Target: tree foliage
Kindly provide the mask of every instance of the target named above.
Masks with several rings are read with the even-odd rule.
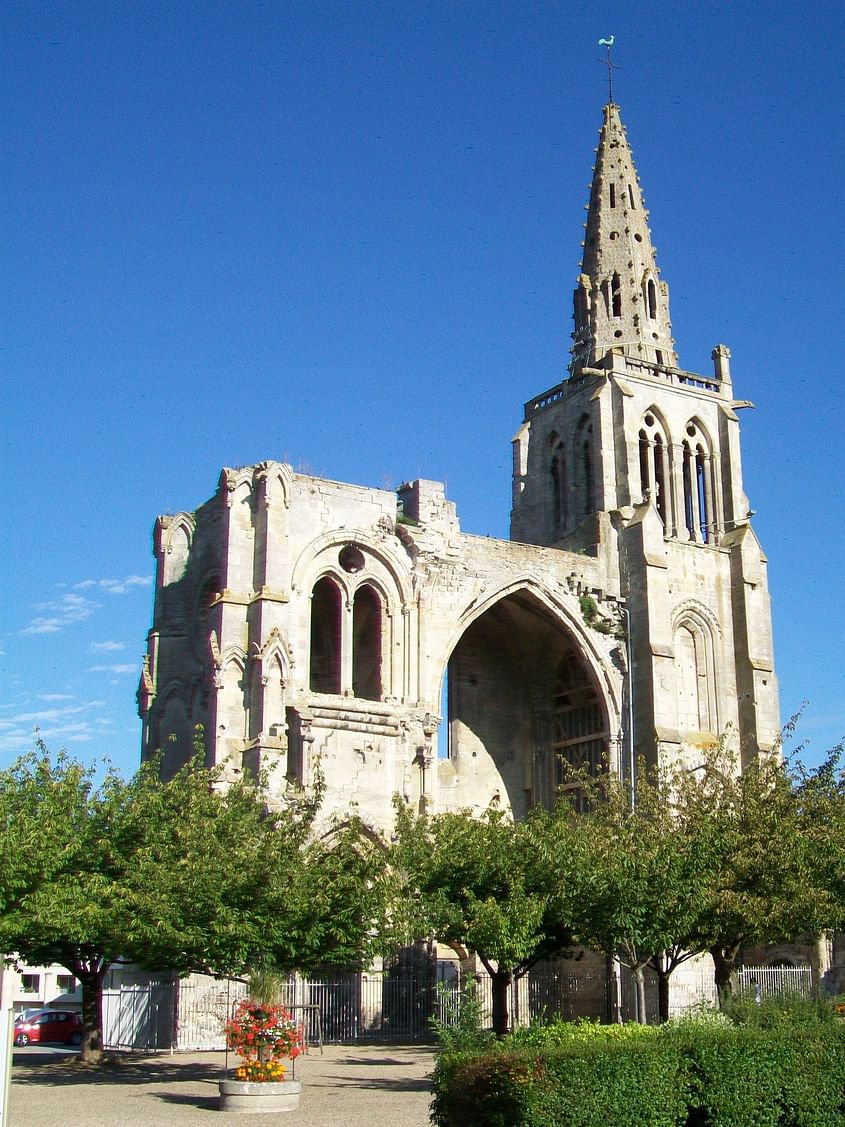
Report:
[[[561,953],[575,941],[572,925],[575,903],[583,892],[583,880],[587,874],[579,859],[568,805],[551,814],[539,808],[521,822],[515,823],[502,812],[488,811],[479,819],[467,811],[415,818],[407,808],[398,807],[394,862],[401,882],[397,902],[407,939],[432,935],[461,952],[474,951],[490,975],[493,989],[493,1028],[499,1034],[508,1031],[507,991],[510,983],[541,958]]]
[[[576,831],[583,837],[593,879],[591,899],[583,904],[578,928],[580,941],[618,959],[635,973],[640,1021],[645,1021],[644,969],[649,968],[658,976],[660,1019],[668,1019],[669,981],[672,972],[695,952],[690,950],[691,939],[708,902],[710,851],[707,842],[689,830],[688,824],[678,816],[671,789],[653,778],[641,762],[633,796],[627,784],[615,776],[580,777],[577,784],[589,796],[588,810],[580,817]]]
[[[330,962],[347,964],[365,957],[381,908],[383,857],[354,821],[336,828],[328,838],[316,840],[312,833],[320,795],[294,796],[279,809],[269,809],[259,781],[243,779],[223,787],[219,772],[204,769],[197,758],[168,783],[161,780],[156,763],[145,764],[128,782],[110,770],[99,784],[93,772],[61,753],[53,758],[41,743],[37,751],[0,774],[0,948],[38,964],[60,963],[79,979],[83,988],[83,1058],[96,1061],[101,1053],[101,988],[108,966],[122,958],[148,968],[227,975],[240,973],[252,962],[267,958],[282,970],[307,969]]]
[[[841,803],[827,790],[828,804],[821,802],[824,789],[810,774],[796,768],[777,751],[759,756],[740,770],[735,758],[722,741],[696,770],[678,774],[674,782],[678,815],[689,834],[702,843],[706,857],[706,895],[704,908],[689,940],[695,950],[711,952],[716,968],[716,982],[721,1001],[730,997],[736,961],[742,947],[785,941],[833,927],[842,911],[826,860],[834,847],[843,848]],[[811,823],[820,811],[813,812],[807,795],[817,794],[819,803],[838,824],[826,843]]]
[[[504,813],[489,811],[479,820],[467,812],[415,819],[406,808],[399,809],[396,866],[402,875],[406,935],[432,935],[458,949],[474,950],[493,979],[495,1030],[501,1032],[507,1027],[507,985],[542,957],[558,954],[577,943],[616,957],[635,972],[641,1020],[645,1020],[644,970],[657,974],[660,1018],[669,1017],[669,978],[680,964],[698,953],[712,954],[720,1001],[730,999],[736,961],[743,947],[787,941],[842,924],[845,912],[845,784],[836,752],[820,770],[808,773],[775,750],[740,768],[725,739],[701,752],[701,762],[666,770],[656,779],[641,763],[634,798],[620,780],[606,773],[594,778],[573,772],[568,782],[582,795],[585,812],[577,815],[564,796],[552,813],[537,809],[517,825]]]

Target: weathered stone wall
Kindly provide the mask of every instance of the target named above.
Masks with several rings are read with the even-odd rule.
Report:
[[[715,374],[706,378],[611,351],[598,368],[589,368],[525,405],[525,420],[514,441],[513,538],[593,554],[606,586],[625,600],[630,622],[636,752],[651,760],[692,759],[727,731],[744,759],[773,746],[780,728],[765,557],[749,524],[749,505],[742,486],[738,423],[726,348],[714,350]]]
[[[273,773],[280,793],[289,781],[308,784],[318,760],[328,785],[325,810],[336,815],[357,809],[378,830],[390,828],[394,793],[416,807],[485,809],[491,802],[522,816],[535,801],[552,802],[556,781],[555,691],[561,668],[571,667],[591,697],[600,752],[618,762],[625,660],[619,638],[586,626],[578,598],[591,593],[610,631],[619,624],[615,592],[608,590],[598,559],[555,549],[464,535],[440,483],[414,482],[396,494],[295,474],[286,466],[264,463],[236,471],[223,470],[217,495],[194,513],[161,518],[156,527],[157,579],[155,612],[141,701],[145,722],[145,755],[161,747],[170,772],[189,754],[193,727],[203,724],[208,759],[234,773],[261,765]],[[444,717],[444,678],[452,657],[452,721]]]

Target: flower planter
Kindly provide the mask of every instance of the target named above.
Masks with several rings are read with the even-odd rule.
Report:
[[[287,1080],[280,1082],[239,1081],[226,1079],[219,1082],[219,1110],[229,1112],[251,1114],[276,1114],[293,1111],[298,1107],[301,1089],[301,1081]]]
[[[303,1043],[303,1031],[283,1006],[247,999],[236,1004],[231,1019],[225,1026],[227,1049],[226,1069],[228,1073],[228,1051],[234,1050],[242,1058],[233,1077],[219,1081],[219,1110],[228,1112],[252,1114],[277,1114],[292,1111],[298,1106],[302,1083],[286,1075],[285,1057],[294,1060],[300,1054]]]

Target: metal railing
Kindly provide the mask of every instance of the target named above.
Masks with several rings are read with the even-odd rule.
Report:
[[[301,1019],[309,1045],[365,1040],[410,1041],[433,1039],[432,1017],[448,1022],[464,984],[457,972],[439,976],[435,962],[429,967],[404,967],[330,977],[290,978],[279,1000]],[[107,1047],[154,1050],[223,1049],[223,1027],[233,1005],[248,994],[244,981],[220,980],[196,976],[188,980],[127,986],[104,992],[104,1039]],[[536,968],[508,987],[508,1008],[512,1024],[522,1025],[557,1017],[614,1020],[618,1014],[624,1021],[635,1018],[635,992],[631,973],[622,967],[618,993],[603,974],[571,974],[549,966]],[[737,972],[741,996],[763,997],[812,994],[813,978],[810,967],[746,967]],[[672,977],[669,1011],[674,1017],[699,1004],[717,1004],[712,970],[688,968]],[[473,975],[485,1025],[492,1021],[492,984],[486,975]],[[657,1020],[657,984],[654,976],[646,975],[646,1016],[649,1021]]]

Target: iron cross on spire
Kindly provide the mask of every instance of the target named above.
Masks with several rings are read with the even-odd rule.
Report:
[[[612,75],[613,69],[620,69],[617,65],[612,62],[611,51],[616,37],[612,35],[607,38],[603,38],[598,41],[599,45],[606,47],[606,59],[602,60],[598,60],[601,64],[607,67],[608,74],[609,102],[613,104]]]

